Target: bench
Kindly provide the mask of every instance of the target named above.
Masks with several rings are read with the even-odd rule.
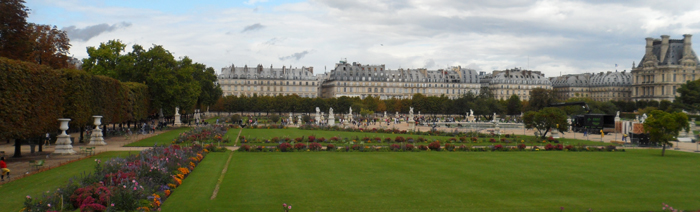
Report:
[[[29,162],[31,167],[35,168],[37,170],[41,167],[43,167],[45,163],[45,160],[30,160]]]
[[[95,147],[80,147],[80,152],[81,154],[85,154],[86,156],[93,155],[94,155],[95,151]]]

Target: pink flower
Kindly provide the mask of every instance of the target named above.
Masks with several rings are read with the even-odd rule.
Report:
[[[289,207],[288,205],[288,209],[291,209],[292,208],[291,204]]]
[[[48,207],[52,207],[51,206],[50,202],[49,204],[47,204]]]
[[[288,205],[285,203],[283,203],[283,207],[286,207]]]
[[[137,190],[136,186],[135,188],[134,186],[133,190]]]
[[[28,194],[26,197],[27,199],[31,199],[31,198]]]
[[[113,207],[116,205],[113,203],[110,205]]]

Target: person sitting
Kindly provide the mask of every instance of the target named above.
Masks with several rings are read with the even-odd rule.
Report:
[[[0,178],[3,182],[4,181],[4,177],[6,174],[9,181],[10,177],[10,169],[8,169],[5,161],[5,157],[3,156],[4,157],[0,157],[0,165],[1,173]]]

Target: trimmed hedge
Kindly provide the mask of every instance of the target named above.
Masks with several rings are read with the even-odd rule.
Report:
[[[89,74],[83,71],[70,69],[54,70],[46,66],[12,60],[5,58],[0,58],[0,110],[0,139],[38,137],[58,129],[58,118],[71,118],[71,129],[93,124],[93,115],[103,115],[102,124],[144,120],[148,117],[149,101],[148,87],[140,83],[122,83],[112,78]]]
[[[49,67],[0,57],[0,139],[19,138],[23,139],[40,136],[47,132],[56,130],[58,127],[58,123],[57,119],[61,116],[63,109],[64,82],[61,78],[60,72],[54,70]]]

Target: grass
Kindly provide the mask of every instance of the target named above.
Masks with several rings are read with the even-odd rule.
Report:
[[[660,150],[630,150],[626,152],[501,152],[467,153],[432,152],[412,153],[334,153],[326,152],[304,153],[235,153],[216,199],[209,199],[227,156],[222,153],[210,154],[164,204],[162,211],[278,211],[283,203],[291,204],[294,211],[559,211],[561,206],[567,211],[637,211],[660,210],[662,202],[680,209],[700,209],[700,181],[696,180],[700,173],[700,155],[691,153],[667,151],[667,157],[660,157]]]
[[[368,137],[372,139],[376,137],[383,138],[388,137],[393,139],[398,136],[402,136],[405,138],[412,137],[416,141],[419,137],[423,137],[430,141],[434,141],[436,139],[444,142],[451,138],[450,136],[432,136],[422,135],[400,134],[383,133],[361,132],[330,131],[320,130],[304,130],[296,128],[278,129],[253,129],[245,128],[240,135],[249,138],[270,139],[274,137],[288,137],[292,139],[303,136],[307,137],[313,134],[317,139],[322,137],[329,139],[334,136],[338,136],[341,140],[346,137],[352,139],[357,136],[361,139],[365,137]],[[567,139],[559,139],[562,144],[568,144],[575,145],[580,144],[592,146],[597,146],[602,144],[601,142],[566,138]],[[529,140],[534,140],[534,136],[515,135],[519,138],[508,140],[516,141],[525,140],[527,145],[547,145],[542,143],[528,143]],[[233,143],[238,134],[238,130],[232,130],[227,131],[227,135]],[[493,145],[497,144],[510,145],[517,145],[517,143],[495,143],[483,142],[481,143],[470,143],[473,145]],[[270,143],[254,142],[249,144],[262,145],[278,145],[275,143]],[[486,138],[479,138],[480,142]],[[503,135],[499,138],[505,138]],[[497,140],[498,140],[498,137],[493,137]],[[385,145],[388,143],[382,143]],[[610,145],[609,143],[604,145]]]
[[[75,176],[79,176],[84,173],[93,173],[95,164],[94,159],[99,159],[104,160],[115,157],[123,157],[132,154],[136,154],[139,152],[105,152],[83,160],[78,161],[20,179],[9,182],[0,186],[0,194],[3,198],[0,198],[0,211],[20,211],[23,207],[23,203],[27,195],[34,197],[39,197],[44,192],[55,189],[60,186],[65,185],[69,179]]]
[[[142,140],[125,145],[127,147],[152,147],[157,144],[160,145],[168,145],[182,133],[187,131],[191,128],[186,127],[182,127],[167,132],[161,133],[158,135],[143,139]]]
[[[220,118],[221,117],[218,116],[211,118],[203,120],[209,124],[216,124],[216,120]],[[223,122],[223,120],[220,120],[220,122]]]

